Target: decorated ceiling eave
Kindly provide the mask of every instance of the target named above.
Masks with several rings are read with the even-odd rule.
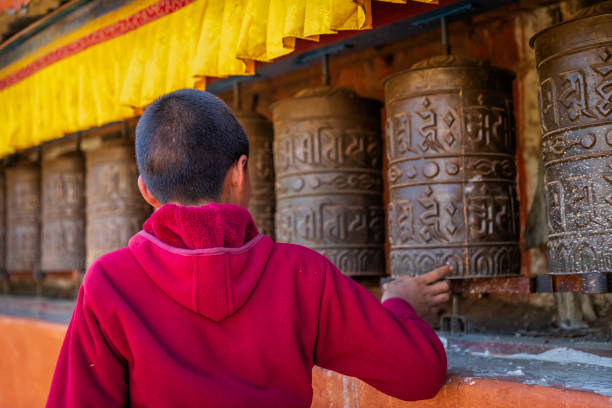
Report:
[[[366,30],[372,28],[371,0],[134,0],[116,8],[117,2],[102,1],[95,5],[106,13],[81,25],[55,28],[56,35],[47,35],[45,42],[35,39],[0,58],[0,97],[0,157],[77,131],[132,117],[159,96],[177,89],[189,87],[204,88],[206,77],[221,77],[254,74],[254,61],[271,61],[294,51],[296,39],[318,40],[319,35],[336,33],[341,30]],[[377,0],[404,4],[410,0]],[[437,0],[412,0],[424,3],[437,3]]]

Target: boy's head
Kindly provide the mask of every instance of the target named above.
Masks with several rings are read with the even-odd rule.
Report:
[[[141,192],[146,201],[156,208],[163,204],[172,203],[183,205],[199,205],[212,201],[229,203],[247,206],[250,196],[250,182],[247,169],[247,159],[249,152],[249,142],[242,128],[224,102],[210,93],[192,89],[183,89],[162,96],[147,107],[138,122],[136,129],[136,157],[140,175],[138,184]]]

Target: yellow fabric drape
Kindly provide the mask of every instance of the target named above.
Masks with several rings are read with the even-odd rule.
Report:
[[[197,0],[171,13],[122,35],[92,46],[49,65],[20,81],[0,90],[0,156],[75,132],[131,117],[159,96],[180,88],[201,87],[203,78],[254,74],[254,61],[270,61],[294,51],[296,37],[317,41],[319,35],[336,33],[341,30],[363,30],[371,28],[371,0]],[[121,8],[101,17],[25,56],[11,65],[0,69],[0,79],[20,70],[49,53],[157,3],[157,0],[136,0]],[[436,4],[437,0],[413,0]],[[378,0],[405,3],[407,0]]]

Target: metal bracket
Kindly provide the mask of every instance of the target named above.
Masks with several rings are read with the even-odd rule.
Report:
[[[473,7],[472,1],[466,0],[425,13],[420,16],[412,18],[411,25],[416,26],[423,25],[431,22],[439,20],[443,17],[445,17],[465,11],[470,11]]]
[[[339,44],[333,44],[328,46],[324,46],[310,51],[305,52],[296,58],[294,65],[302,65],[307,63],[313,60],[318,59],[327,55],[344,50],[353,48],[353,44],[343,43]]]
[[[473,325],[472,320],[469,316],[465,315],[457,315],[452,314],[441,316],[440,321],[440,331],[447,332],[453,334],[467,334],[473,330]]]
[[[449,332],[452,334],[465,334],[470,332],[473,328],[472,319],[467,315],[460,314],[460,298],[458,294],[452,294],[452,314],[443,315],[440,319],[440,329],[444,332]]]

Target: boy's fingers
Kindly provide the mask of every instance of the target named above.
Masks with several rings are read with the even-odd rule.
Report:
[[[441,281],[428,286],[427,289],[429,293],[435,295],[443,293],[448,293],[450,290],[450,286],[447,280]]]
[[[448,302],[450,299],[450,294],[448,293],[442,293],[432,297],[430,302],[432,305],[436,305]]]
[[[402,275],[402,276],[395,278],[394,282],[397,281],[404,281],[409,280],[414,278],[413,276],[409,275]]]
[[[420,276],[421,281],[426,284],[430,284],[439,280],[443,278],[452,271],[452,265],[446,265],[441,267],[440,267]]]
[[[393,281],[389,282],[389,285],[400,285],[396,287],[400,287],[407,282],[416,278],[419,278],[409,275],[402,275],[402,276],[395,278]]]

